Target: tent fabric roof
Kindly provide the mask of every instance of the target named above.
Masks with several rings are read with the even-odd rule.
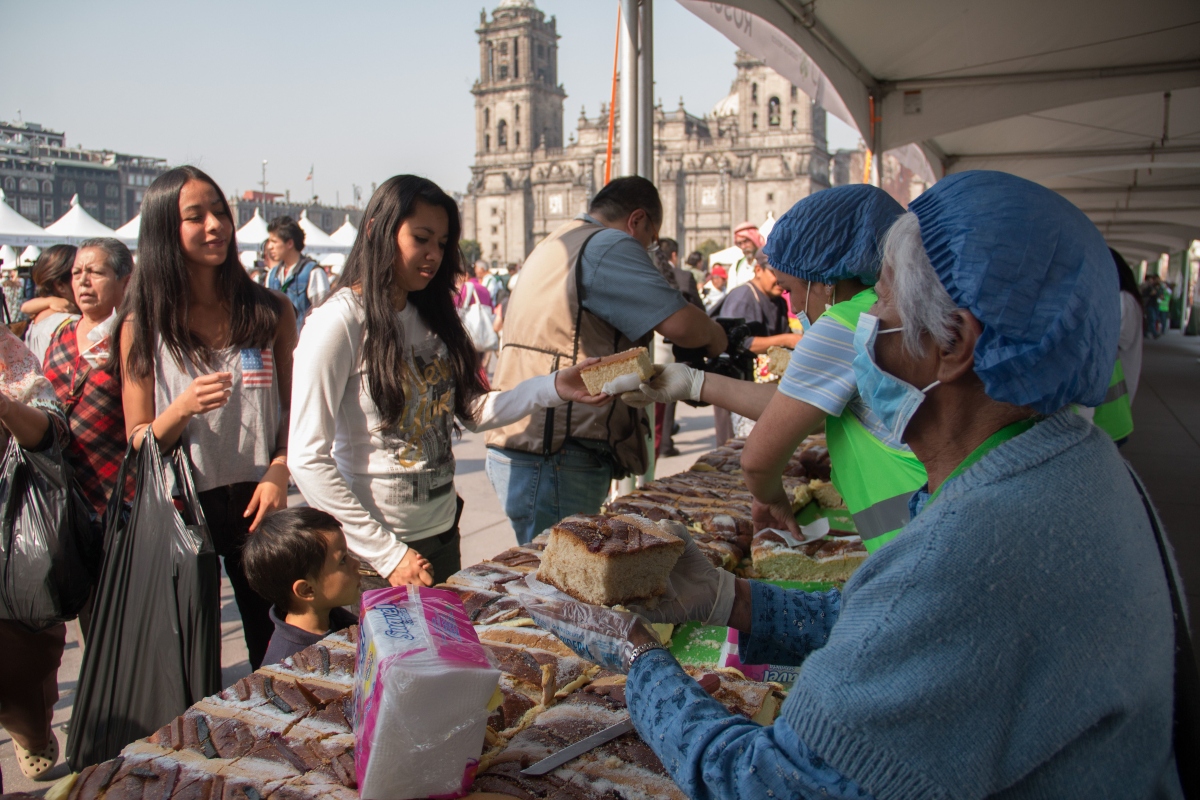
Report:
[[[23,217],[7,203],[4,192],[0,189],[0,235],[14,237],[27,236],[45,237],[45,231],[37,225]],[[25,242],[11,242],[11,244],[25,244]]]
[[[236,231],[236,237],[239,247],[247,246],[256,247],[266,240],[268,235],[267,225],[256,208],[252,217],[246,224]]]
[[[903,3],[863,0],[815,4],[793,0],[731,0],[725,4],[730,37],[774,66],[768,54],[771,25],[801,48],[841,100],[875,152],[916,144],[925,152],[936,176],[972,169],[997,169],[1017,174],[1057,190],[1089,214],[1114,247],[1141,259],[1183,249],[1200,234],[1200,5],[1192,0],[1156,0],[1152,3],[1127,3],[1116,0],[1008,0],[961,0],[952,7],[942,0],[913,0]],[[700,0],[678,0],[717,28],[726,27],[702,9]],[[734,38],[752,30],[753,43]]]
[[[337,249],[341,249],[340,245],[308,218],[306,209],[301,212],[298,224],[305,233],[305,249],[310,251],[332,246]]]
[[[79,203],[78,194],[72,196],[70,209],[61,217],[45,229],[45,233],[70,239],[82,239],[98,237],[114,237],[115,231],[99,222],[89,215]]]
[[[121,240],[132,249],[136,249],[139,237],[140,229],[140,213],[120,227],[115,232],[115,237]]]
[[[346,214],[344,223],[329,237],[336,243],[349,247],[353,245],[358,234],[358,230],[350,221],[349,214]]]

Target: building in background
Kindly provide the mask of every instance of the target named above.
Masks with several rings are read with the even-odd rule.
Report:
[[[608,109],[589,119],[583,111],[578,121],[578,139],[564,144],[562,114],[565,89],[557,83],[557,34],[555,17],[548,21],[532,0],[502,0],[489,20],[484,12],[477,32],[480,45],[480,77],[472,89],[476,113],[476,153],[467,192],[462,201],[465,239],[477,240],[484,258],[496,263],[520,262],[544,236],[581,212],[603,184],[607,141]],[[762,221],[770,214],[778,217],[800,198],[830,185],[824,110],[759,59],[738,50],[731,93],[705,117],[688,112],[681,101],[675,111],[655,107],[655,179],[665,207],[661,235],[677,238],[684,253],[710,240],[723,246],[731,243],[733,227],[744,220]],[[619,161],[619,149],[614,146],[614,161]]]
[[[927,189],[930,185],[919,175],[906,166],[890,152],[884,152],[879,172],[879,185],[906,209],[910,202]],[[830,183],[834,186],[865,183],[864,167],[866,159],[866,150],[861,144],[858,149],[837,151],[831,156]]]
[[[265,193],[258,191],[246,191],[239,197],[230,197],[229,201],[235,222],[235,226],[239,228],[252,218],[257,209],[266,223],[278,217],[287,215],[299,221],[302,212],[307,212],[307,218],[327,233],[332,233],[344,223],[348,215],[351,224],[358,228],[365,209],[349,206],[329,206],[316,203],[290,200],[290,194]]]
[[[138,215],[146,187],[168,168],[165,159],[67,146],[64,132],[49,130],[34,122],[0,123],[0,183],[8,203],[24,217],[43,227],[52,223],[69,210],[72,196],[78,195],[83,208],[97,220],[114,229]]]

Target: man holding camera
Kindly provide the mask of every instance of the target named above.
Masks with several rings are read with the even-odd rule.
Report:
[[[644,178],[632,176],[614,179],[594,197],[587,212],[559,228],[534,249],[521,269],[523,290],[511,296],[505,318],[505,336],[492,389],[507,390],[525,379],[547,374],[593,356],[601,357],[648,344],[654,331],[683,347],[702,348],[715,357],[728,346],[724,330],[667,283],[647,252],[656,245],[662,220],[662,204],[655,186]],[[573,404],[540,410],[520,422],[487,433],[487,472],[522,545],[567,515],[598,512],[613,479],[646,471],[648,463],[646,444],[649,433],[647,414],[618,400],[608,407],[591,407]]]
[[[790,332],[787,303],[782,299],[784,289],[760,253],[753,267],[753,277],[749,282],[735,288],[708,313],[715,318],[743,319],[748,323],[760,323],[765,331],[764,335],[752,336],[745,341],[744,346],[751,354],[764,355],[772,345],[794,350],[802,335]],[[753,422],[718,406],[713,406],[716,443],[722,444],[735,435],[746,435]],[[746,424],[739,424],[739,419],[746,419]]]

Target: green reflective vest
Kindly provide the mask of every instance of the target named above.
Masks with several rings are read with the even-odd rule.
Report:
[[[1112,376],[1103,402],[1095,408],[1093,423],[1109,434],[1114,441],[1119,441],[1129,436],[1134,430],[1130,400],[1121,361],[1118,359],[1115,364]]]
[[[831,463],[831,480],[845,501],[867,550],[873,553],[897,535],[909,520],[908,498],[927,482],[926,470],[912,452],[895,449],[879,440],[849,411],[845,410],[840,417],[828,416],[826,422],[827,441]],[[857,328],[859,316],[870,309],[878,297],[873,289],[867,289],[851,299],[833,306],[824,313],[853,331]]]

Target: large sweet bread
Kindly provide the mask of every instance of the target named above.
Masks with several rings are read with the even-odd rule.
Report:
[[[553,528],[537,574],[538,579],[583,602],[598,605],[614,605],[646,600],[663,594],[669,574],[685,547],[684,541],[644,517],[633,515],[576,515],[563,520]]]

